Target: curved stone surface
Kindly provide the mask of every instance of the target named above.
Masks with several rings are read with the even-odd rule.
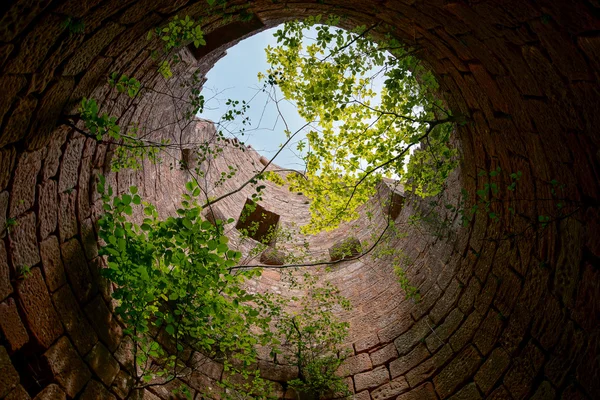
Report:
[[[201,120],[182,128],[175,123],[174,106],[151,91],[131,106],[105,85],[107,73],[119,71],[136,77],[148,87],[179,92],[179,78],[199,69],[202,76],[225,51],[243,37],[291,18],[324,13],[344,14],[343,26],[388,24],[397,38],[422,49],[417,54],[434,72],[440,84],[439,94],[454,112],[464,114],[472,121],[456,130],[456,144],[463,154],[460,169],[451,178],[447,195],[431,219],[418,226],[408,224],[410,214],[432,212],[430,204],[407,198],[394,220],[408,235],[390,238],[390,244],[403,251],[406,275],[422,294],[418,304],[405,299],[389,260],[366,257],[342,263],[326,274],[352,300],[354,311],[340,315],[350,322],[348,374],[356,399],[396,397],[400,399],[529,398],[595,399],[600,391],[600,216],[599,89],[600,51],[598,3],[592,0],[413,1],[390,0],[230,2],[232,21],[222,22],[202,0],[92,0],[8,0],[0,13],[0,221],[17,221],[8,233],[0,225],[0,319],[22,321],[26,331],[12,331],[0,340],[0,396],[60,398],[82,396],[124,397],[132,370],[121,326],[111,315],[110,286],[99,277],[94,224],[100,213],[95,178],[104,172],[113,150],[59,124],[85,96],[98,99],[103,111],[118,117],[121,124],[141,122],[159,138],[183,137],[191,141],[214,134],[213,126]],[[185,49],[169,88],[156,76],[151,54],[157,43],[145,40],[146,32],[177,14],[203,18],[207,38],[214,38],[210,50],[195,55]],[[484,215],[463,227],[459,213],[443,206],[446,202],[458,208],[463,187],[470,205],[490,177],[478,173],[499,167],[508,172],[522,171],[517,193],[522,201],[514,211],[518,218],[495,220]],[[121,192],[136,183],[142,195],[166,214],[174,212],[187,172],[178,170],[181,149],[165,156],[163,166],[145,165],[143,170],[109,175],[109,182]],[[370,234],[355,227],[382,227],[388,217],[375,198],[370,205],[375,214],[308,240],[315,257],[326,257],[328,248],[353,232],[362,243]],[[306,199],[270,184],[262,201],[267,209],[278,211],[281,226],[292,228],[308,221]],[[256,151],[225,143],[229,156],[245,170],[219,190],[229,190],[264,165]],[[538,218],[555,212],[552,181],[562,184],[570,215],[552,219],[543,230],[531,231]],[[253,193],[248,189],[218,204],[223,217],[237,219],[247,198]],[[210,376],[197,373],[187,384],[195,391],[220,392]],[[256,284],[257,289],[287,290],[278,273],[269,271]],[[101,348],[117,375],[109,378],[94,364],[92,348]],[[131,396],[166,398],[165,390],[148,388]],[[247,252],[254,244],[231,233],[231,241]],[[69,32],[67,18],[83,22],[83,32]],[[238,4],[253,15],[247,26],[240,22]],[[211,170],[224,171],[229,163],[216,158]],[[94,330],[87,342],[79,329]],[[510,198],[509,190],[500,190],[499,200]]]

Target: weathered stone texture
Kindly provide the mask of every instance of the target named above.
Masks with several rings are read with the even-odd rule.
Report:
[[[87,354],[98,340],[97,336],[86,318],[69,286],[65,285],[53,294],[53,300],[55,307],[66,330],[80,354]]]
[[[508,367],[510,361],[509,357],[504,350],[500,348],[496,348],[490,355],[488,359],[484,363],[474,377],[475,382],[484,394],[488,394],[497,381],[499,380],[501,376]]]
[[[102,384],[95,380],[90,380],[85,389],[79,398],[82,400],[93,400],[97,399],[116,400],[116,397],[107,390]]]
[[[98,342],[87,356],[85,360],[92,370],[100,379],[105,385],[110,386],[114,380],[120,369],[117,360],[113,357],[109,351],[102,343]]]
[[[371,361],[374,367],[384,364],[396,358],[397,358],[398,354],[396,350],[395,345],[392,343],[370,354]]]
[[[28,274],[18,281],[17,286],[17,292],[19,296],[19,305],[24,314],[27,325],[34,337],[40,345],[46,348],[50,346],[63,332],[63,327],[53,306],[46,286],[39,268],[33,268]]]
[[[405,266],[408,279],[424,294],[416,304],[404,299],[388,261],[343,262],[325,276],[334,280],[355,305],[353,312],[340,314],[352,324],[347,344],[357,353],[339,371],[357,386],[356,399],[535,398],[591,399],[600,391],[598,366],[600,309],[598,261],[600,257],[599,162],[600,46],[597,0],[584,2],[509,0],[499,2],[355,1],[343,2],[347,28],[357,25],[388,26],[399,41],[415,47],[419,59],[432,69],[441,86],[436,95],[468,123],[457,126],[451,142],[460,152],[460,170],[448,181],[448,194],[433,211],[449,227],[444,233],[430,226],[410,227],[406,217],[428,206],[403,192],[392,195],[389,186],[380,186],[373,220],[356,220],[359,230],[349,225],[313,239],[322,258],[333,244],[354,235],[359,244],[370,238],[366,227],[378,229],[389,215],[409,236],[393,240],[392,246],[405,252],[413,262]],[[75,114],[81,97],[96,97],[103,112],[113,115],[123,124],[148,122],[149,127],[171,119],[171,109],[153,101],[158,97],[136,99],[130,111],[104,83],[107,72],[118,71],[141,79],[151,87],[156,69],[145,33],[177,14],[203,18],[212,54],[204,47],[195,52],[200,62],[185,58],[186,68],[201,68],[203,74],[242,36],[300,15],[336,13],[336,6],[322,1],[280,5],[265,1],[248,3],[254,21],[242,26],[235,14],[232,22],[220,26],[204,2],[127,0],[123,1],[20,0],[7,3],[0,18],[0,217],[0,312],[4,346],[0,351],[0,398],[27,398],[7,355],[25,348],[38,358],[44,350],[55,375],[35,398],[107,398],[128,396],[128,374],[120,370],[111,388],[100,376],[93,378],[79,357],[102,345],[132,373],[125,339],[119,347],[121,330],[108,305],[112,286],[101,279],[94,221],[101,213],[94,177],[103,172],[119,191],[136,183],[148,198],[172,212],[179,180],[159,166],[142,172],[110,174],[105,161],[108,148],[62,124],[66,114]],[[460,188],[466,189],[465,210],[477,203],[476,191],[495,179],[484,173],[500,165],[504,173],[523,172],[515,193],[500,184],[496,206],[504,211],[497,222],[480,210],[473,222],[462,228],[459,213],[446,210],[444,203],[458,204]],[[249,222],[259,222],[259,241],[278,223],[307,222],[306,198],[269,186],[260,207],[273,212],[265,223],[257,213]],[[240,169],[227,191],[268,163],[253,151],[231,152],[212,168],[219,174],[230,160],[240,161]],[[252,192],[249,188],[218,204],[217,214],[204,213],[209,221],[237,215]],[[193,390],[219,391],[209,377],[220,379],[220,367],[209,366],[194,378]],[[552,179],[565,184],[567,214],[561,215],[549,191]],[[292,376],[291,368],[264,364],[263,373],[280,382]],[[258,286],[285,292],[285,278],[271,271]],[[84,21],[84,33],[70,32],[64,16]],[[140,398],[154,399],[168,394],[158,389],[140,391]],[[516,217],[507,215],[512,194],[525,200],[515,205]],[[553,220],[544,230],[535,225],[540,215],[551,215]],[[282,256],[266,256],[260,262],[281,265]],[[17,222],[7,233],[6,224],[11,217]],[[63,323],[69,336],[60,338]],[[159,134],[178,134],[177,128]],[[71,371],[71,362],[83,368]]]
[[[50,384],[39,393],[35,396],[34,400],[66,400],[67,396],[65,392],[56,384]]]
[[[85,308],[85,313],[90,320],[100,339],[104,342],[111,352],[114,352],[120,343],[122,335],[122,329],[116,321],[114,316],[109,310],[101,296],[96,296]]]
[[[9,356],[6,350],[3,346],[0,346],[0,397],[3,397],[9,393],[19,382],[19,375],[13,366]]]
[[[31,398],[25,389],[20,385],[19,385],[11,391],[5,398],[5,400],[30,400]]]
[[[16,223],[10,231],[9,236],[10,250],[12,257],[12,263],[14,268],[18,269],[23,267],[30,268],[37,264],[40,260],[36,231],[36,216],[32,211],[25,215],[16,219]]]
[[[8,298],[2,303],[0,303],[0,329],[8,342],[11,351],[16,351],[29,341],[29,337],[18,313],[16,304],[13,298]]]
[[[355,389],[357,393],[365,389],[372,389],[377,387],[385,383],[389,382],[390,378],[388,369],[384,366],[382,366],[370,371],[356,374],[354,377]]]
[[[82,390],[91,377],[91,373],[85,364],[81,359],[67,337],[62,336],[44,355],[56,380],[69,397],[73,397]]]
[[[57,185],[54,180],[49,180],[38,186],[38,196],[39,212],[38,212],[40,228],[40,237],[44,239],[56,230],[57,224],[58,206]]]
[[[97,292],[97,283],[94,279],[90,271],[80,243],[77,239],[73,239],[61,245],[61,252],[64,265],[67,276],[77,298],[80,302],[85,303]]]
[[[0,299],[4,299],[13,292],[13,288],[10,279],[10,269],[8,263],[8,258],[4,243],[4,242],[0,240]]]
[[[358,373],[372,369],[373,367],[371,360],[368,354],[363,353],[355,356],[349,357],[345,359],[339,367],[338,372],[343,376],[355,375]]]
[[[42,267],[44,272],[46,282],[50,291],[54,291],[63,285],[66,281],[62,259],[61,257],[59,244],[56,236],[51,236],[40,243],[40,251],[42,263]]]

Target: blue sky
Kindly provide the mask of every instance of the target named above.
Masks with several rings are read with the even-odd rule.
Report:
[[[203,93],[206,99],[215,96],[206,105],[204,112],[198,116],[218,122],[228,108],[225,103],[228,98],[239,100],[251,101],[249,110],[246,115],[250,117],[251,126],[247,129],[243,137],[237,133],[242,126],[239,121],[222,126],[224,134],[228,135],[227,130],[234,133],[242,141],[250,145],[266,157],[271,158],[279,150],[280,146],[286,139],[284,132],[285,126],[274,103],[269,100],[269,95],[260,91],[261,86],[256,75],[267,70],[268,66],[264,49],[269,45],[276,45],[276,40],[272,35],[277,28],[273,28],[259,33],[241,42],[228,50],[227,55],[216,63],[207,75],[208,80],[204,85]],[[304,119],[298,115],[295,106],[285,101],[279,102],[279,108],[286,121],[291,132],[294,132],[305,124]],[[295,145],[286,147],[274,162],[283,167],[297,169],[303,169],[303,164],[296,154]],[[299,133],[293,141],[301,140],[305,137],[303,133]],[[278,90],[278,98],[284,98]]]

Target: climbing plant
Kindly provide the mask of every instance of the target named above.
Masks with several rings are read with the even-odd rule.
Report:
[[[107,257],[107,267],[101,273],[118,286],[112,296],[119,302],[115,312],[123,319],[127,333],[135,342],[135,370],[141,368],[137,383],[141,388],[158,379],[163,384],[176,378],[186,368],[178,358],[187,346],[223,362],[225,368],[247,376],[248,372],[235,366],[247,366],[256,361],[256,345],[270,345],[274,336],[268,325],[272,315],[278,311],[269,294],[250,293],[242,287],[244,282],[261,274],[258,269],[231,270],[242,254],[229,248],[227,237],[222,234],[222,220],[213,225],[200,217],[201,208],[197,201],[199,190],[193,182],[188,183],[177,216],[162,219],[154,206],[141,200],[136,187],[131,187],[129,193],[116,196],[101,176],[98,189],[102,197],[104,214],[99,222],[101,239],[105,242],[100,253]],[[172,340],[175,354],[168,354],[152,333],[162,329]],[[130,222],[129,218],[136,208],[141,208],[145,217],[140,225]],[[150,368],[158,362],[161,368]]]
[[[350,301],[341,295],[339,289],[327,281],[319,283],[317,274],[304,273],[300,281],[294,281],[290,288],[301,287],[307,294],[299,298],[293,297],[292,301],[297,303],[292,311],[283,312],[277,320],[277,331],[282,339],[281,349],[285,349],[292,356],[299,371],[298,378],[288,381],[288,385],[304,395],[311,395],[315,398],[321,398],[326,395],[341,397],[351,394],[348,389],[342,377],[336,373],[344,359],[344,354],[341,354],[341,346],[348,333],[349,323],[340,321],[335,313],[336,309],[350,311],[351,307]]]

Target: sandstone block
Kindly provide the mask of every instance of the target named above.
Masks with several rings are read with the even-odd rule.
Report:
[[[116,394],[119,399],[125,399],[128,395],[134,383],[134,379],[128,374],[124,371],[120,370],[113,382],[111,389]]]
[[[361,253],[362,249],[360,241],[354,237],[349,237],[334,244],[329,250],[330,260],[332,261],[336,261],[357,256]]]
[[[286,382],[290,380],[294,379],[298,377],[298,369],[296,366],[286,365],[278,365],[271,362],[263,361],[259,361],[258,366],[262,378],[267,379],[273,381]],[[208,375],[214,378],[214,376]]]
[[[491,351],[501,332],[502,328],[502,323],[501,316],[493,310],[490,310],[487,316],[480,326],[473,339],[473,342],[482,355],[486,356]]]
[[[403,375],[411,369],[420,364],[424,360],[430,356],[430,355],[427,349],[424,345],[420,344],[408,354],[395,360],[391,362],[389,367],[392,379],[397,377]]]
[[[109,400],[116,400],[116,397],[105,388],[102,384],[97,381],[92,379],[87,385],[84,391],[78,399],[85,400],[94,400],[98,399]]]
[[[354,344],[355,349],[356,353],[359,353],[370,350],[375,347],[377,347],[380,343],[379,337],[376,335],[372,335],[356,340]]]
[[[0,346],[0,397],[4,398],[12,389],[18,385],[19,381],[19,375],[13,366],[10,358],[6,350],[3,346]]]
[[[52,138],[47,148],[47,155],[43,162],[42,173],[43,180],[46,181],[53,177],[57,174],[60,163],[60,158],[62,154],[62,148],[69,130],[64,126],[53,131]]]
[[[431,331],[426,316],[412,326],[408,331],[397,338],[394,342],[400,356],[402,356],[406,354],[420,342],[425,340]]]
[[[120,369],[119,364],[116,360],[102,343],[98,342],[86,357],[86,362],[106,386],[110,386],[111,385]]]
[[[29,336],[22,322],[17,309],[16,304],[13,298],[8,298],[7,300],[0,304],[0,329],[8,343],[12,352],[16,351],[29,341]]]
[[[36,231],[36,217],[34,213],[30,212],[16,220],[16,225],[12,227],[9,237],[9,242],[12,258],[14,268],[18,269],[22,267],[32,267],[37,264],[40,260]]]
[[[65,285],[53,294],[52,298],[56,309],[66,329],[79,353],[83,355],[89,352],[98,340],[97,336],[82,311],[69,285]]]
[[[271,246],[269,246],[261,253],[260,260],[261,263],[267,265],[285,265],[286,254],[282,251]]]
[[[101,296],[97,296],[85,307],[85,311],[99,337],[106,345],[111,352],[115,351],[121,341],[122,335],[122,329],[115,319],[113,315],[109,310]]]
[[[34,400],[66,400],[66,394],[58,385],[54,384],[50,384],[39,393],[35,396]]]
[[[49,349],[44,353],[44,357],[47,361],[56,380],[67,394],[68,396],[73,397],[82,390],[85,385],[91,378],[91,373],[88,368],[76,352],[68,338],[63,336]]]
[[[372,363],[374,367],[384,364],[398,357],[398,354],[394,344],[392,342],[386,346],[382,348],[371,353],[370,356]]]
[[[390,381],[389,372],[385,366],[381,366],[371,371],[361,373],[354,375],[354,379],[356,392],[359,392],[365,389],[373,389],[386,383]]]
[[[77,204],[78,218],[80,221],[89,217],[91,212],[91,204],[90,206],[91,195],[90,191],[91,187],[92,160],[91,156],[82,160],[79,180]]]
[[[362,353],[355,356],[349,357],[344,360],[338,369],[338,373],[342,376],[346,376],[355,375],[358,373],[369,370],[373,368],[369,355],[365,353]]]
[[[537,375],[544,361],[544,356],[540,349],[530,341],[523,350],[521,355],[512,360],[512,365],[504,377],[504,384],[515,400],[525,399],[529,393],[532,383],[533,378]]]
[[[6,225],[8,208],[9,200],[9,195],[8,191],[0,192],[0,238],[5,236],[7,232],[6,231]]]
[[[371,400],[386,400],[395,399],[399,395],[410,389],[408,383],[404,377],[399,377],[380,387],[371,392]]]
[[[79,241],[75,238],[61,245],[61,252],[67,276],[77,298],[79,302],[86,303],[97,291],[97,285],[89,269]]]
[[[41,167],[43,153],[41,150],[36,152],[25,153],[20,156],[14,174],[13,187],[11,193],[9,216],[16,217],[32,207],[35,201],[36,179]]]
[[[98,247],[93,224],[91,218],[87,218],[81,222],[81,235],[84,249],[86,257],[89,261],[95,259],[98,255]]]
[[[0,240],[0,299],[3,300],[14,291],[10,279],[10,269],[8,264],[7,253],[5,248],[4,241]]]
[[[9,147],[0,149],[0,190],[4,190],[8,184],[9,181],[12,175],[16,156],[16,151],[13,147]]]
[[[33,268],[28,275],[18,281],[17,286],[17,292],[19,296],[19,303],[27,324],[32,334],[41,346],[48,348],[63,332],[63,327],[53,306],[41,273],[40,268]]]
[[[47,238],[47,239],[40,243],[40,251],[42,262],[42,266],[48,287],[52,292],[62,286],[66,281],[58,240],[55,235]]]
[[[409,371],[405,376],[411,387],[416,387],[435,374],[454,354],[450,345],[446,345],[431,357],[420,363]]]
[[[61,243],[75,236],[78,232],[77,221],[75,210],[76,205],[77,191],[69,189],[68,191],[59,194],[59,202],[58,223]]]
[[[428,382],[410,391],[399,396],[396,400],[436,400],[437,398],[435,391],[431,383]]]
[[[473,346],[469,346],[459,354],[438,374],[434,377],[433,381],[437,392],[441,399],[444,399],[450,396],[465,380],[474,375],[474,374],[481,362],[481,357]]]
[[[30,400],[31,398],[25,389],[20,385],[19,385],[13,389],[4,399],[5,400]]]
[[[81,136],[73,137],[68,141],[60,168],[60,174],[58,188],[58,192],[62,193],[67,190],[75,188],[78,181],[78,174],[85,137]]]
[[[43,240],[50,234],[56,230],[58,210],[57,185],[54,180],[49,180],[38,186],[38,199],[39,211],[38,213],[40,229],[40,236]]]
[[[482,398],[474,383],[471,383],[466,385],[454,395],[449,400],[477,400]]]

